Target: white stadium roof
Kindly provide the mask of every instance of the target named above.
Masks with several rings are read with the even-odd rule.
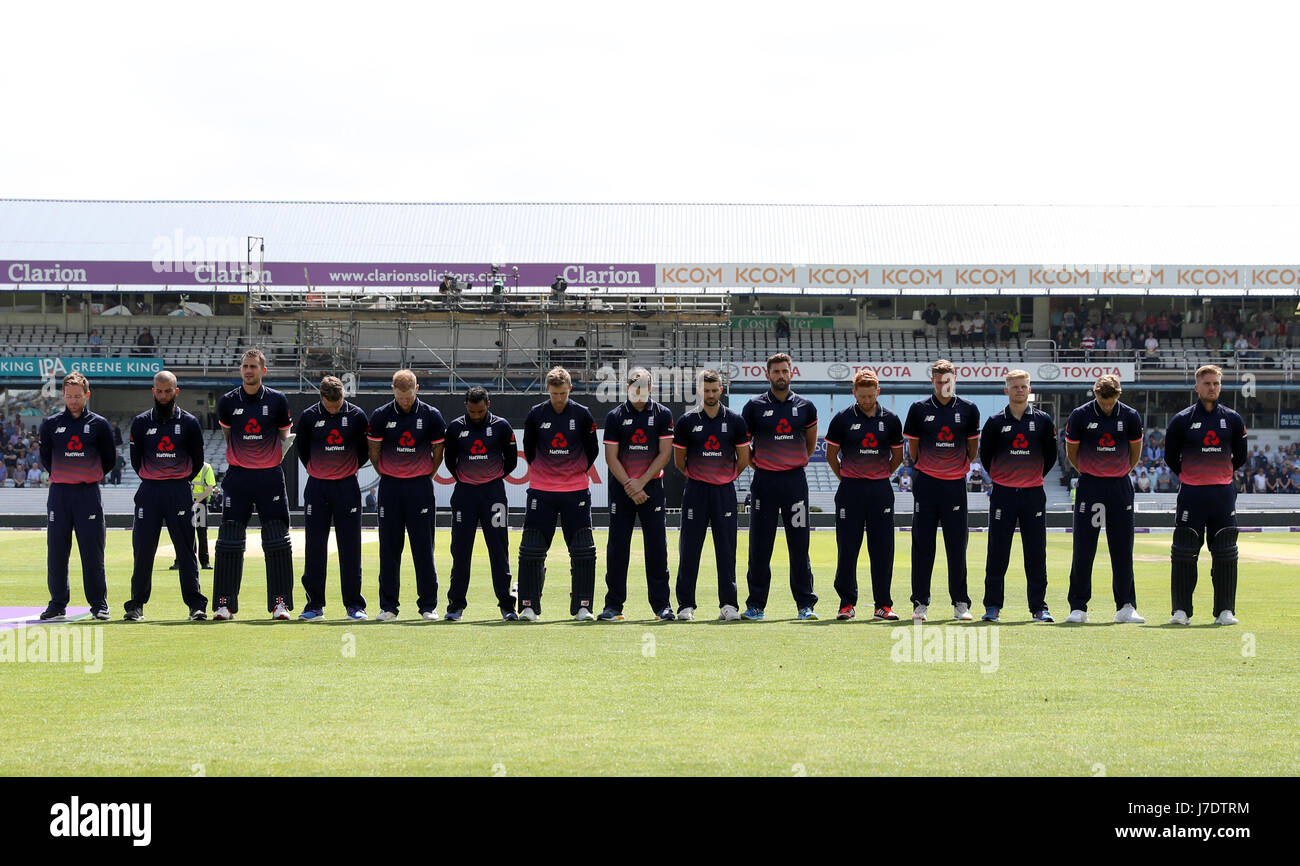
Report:
[[[81,261],[150,261],[160,244],[196,238],[231,240],[230,260],[243,260],[246,236],[264,237],[267,262],[674,262],[939,265],[1082,263],[1217,265],[1293,265],[1300,261],[1300,207],[1094,206],[876,206],[710,204],[416,203],[0,200],[0,260]]]

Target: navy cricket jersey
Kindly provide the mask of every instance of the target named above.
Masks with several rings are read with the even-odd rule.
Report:
[[[674,430],[674,448],[684,449],[686,453],[686,477],[692,480],[715,485],[731,484],[737,477],[737,448],[749,446],[750,438],[744,417],[725,406],[720,406],[715,418],[710,418],[703,407],[684,413],[677,421]]]
[[[112,430],[106,419],[86,408],[76,419],[66,410],[44,420],[39,431],[40,460],[43,467],[49,471],[51,483],[70,484],[99,483],[116,463],[116,452]]]
[[[629,478],[639,478],[649,467],[658,455],[660,442],[666,438],[671,439],[674,435],[671,411],[665,406],[652,400],[646,402],[639,413],[630,401],[625,401],[607,414],[604,427],[604,443],[618,445],[618,460]],[[660,479],[663,475],[662,468],[655,477]]]
[[[1018,421],[1008,406],[988,419],[982,430],[979,448],[980,460],[994,483],[1001,486],[1021,488],[1041,487],[1043,477],[1055,464],[1057,456],[1056,428],[1050,416],[1046,413],[1028,406]]]
[[[351,477],[368,462],[368,419],[363,409],[345,400],[338,412],[332,415],[320,402],[303,410],[294,426],[295,443],[299,460],[306,470],[309,476],[323,480],[337,480]]]
[[[228,466],[252,469],[265,469],[279,467],[283,454],[279,433],[292,427],[288,400],[282,392],[262,386],[255,395],[247,394],[242,385],[221,396],[218,401],[218,419],[221,426],[229,431],[226,453]]]
[[[155,407],[134,417],[129,430],[130,463],[141,479],[152,480],[192,479],[204,465],[204,445],[202,428],[195,415],[174,406],[170,417],[161,421]]]
[[[463,415],[453,420],[447,428],[444,459],[449,471],[458,484],[483,485],[509,476],[518,464],[518,450],[514,431],[506,419],[489,413],[481,423],[476,424]]]
[[[600,453],[595,420],[586,407],[569,400],[563,412],[556,413],[549,400],[532,407],[525,420],[523,448],[529,464],[529,486],[538,490],[557,492],[584,491],[588,489],[588,471]]]
[[[1138,411],[1119,401],[1109,416],[1102,414],[1095,399],[1071,411],[1066,427],[1066,442],[1079,444],[1077,459],[1078,469],[1081,474],[1099,477],[1124,477],[1130,473],[1129,443],[1143,438],[1142,420]]]
[[[381,443],[379,466],[374,467],[381,475],[400,478],[430,477],[434,471],[432,447],[444,441],[446,429],[443,418],[437,409],[417,398],[410,411],[403,412],[394,400],[378,408],[370,417],[368,440]]]
[[[979,412],[975,405],[955,395],[945,404],[933,395],[916,402],[909,409],[903,433],[905,438],[918,440],[919,446],[915,468],[933,478],[941,480],[965,479],[970,467],[967,444],[970,439],[977,439],[980,434]]]
[[[856,403],[836,414],[830,422],[824,441],[840,448],[840,473],[842,478],[870,479],[874,480],[887,479],[891,476],[890,457],[892,448],[903,446],[902,420],[898,416],[878,404],[873,415],[867,416]]]
[[[1180,412],[1171,419],[1166,431],[1165,458],[1168,465],[1179,477],[1180,483],[1194,485],[1225,485],[1233,482],[1233,471],[1245,464],[1247,431],[1243,420],[1237,412],[1218,403],[1213,411],[1207,412],[1199,400],[1195,404]]]
[[[781,471],[805,467],[809,459],[805,438],[805,429],[817,427],[817,416],[815,404],[790,391],[785,400],[780,400],[770,391],[750,400],[742,409],[742,415],[752,438],[753,463],[756,468],[771,471]]]

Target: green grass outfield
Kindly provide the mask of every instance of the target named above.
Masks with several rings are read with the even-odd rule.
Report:
[[[1243,534],[1237,627],[1211,627],[1208,554],[1203,554],[1194,628],[1168,627],[1168,534],[1139,534],[1136,541],[1138,597],[1147,626],[1112,625],[1108,568],[1095,580],[1094,625],[1029,624],[1022,578],[1011,579],[1004,624],[948,626],[961,631],[997,628],[997,671],[984,673],[972,662],[900,663],[894,624],[834,621],[834,533],[814,531],[812,553],[823,621],[798,623],[786,584],[783,539],[778,538],[775,585],[765,623],[714,623],[712,551],[707,545],[700,583],[701,621],[653,623],[635,545],[627,623],[579,624],[567,620],[568,573],[559,537],[550,557],[543,623],[499,623],[480,540],[466,621],[454,625],[415,619],[413,574],[405,568],[402,620],[392,624],[347,622],[339,601],[335,559],[331,563],[326,623],[273,623],[266,617],[260,548],[253,532],[240,616],[235,622],[189,624],[167,555],[160,555],[146,623],[120,622],[130,571],[130,533],[112,530],[107,547],[112,622],[103,624],[102,672],[86,673],[81,664],[0,663],[5,720],[0,735],[0,774],[215,775],[351,774],[580,775],[592,774],[911,775],[1291,775],[1300,705],[1300,534]],[[43,532],[0,532],[0,604],[42,606],[46,603]],[[1064,618],[1070,535],[1049,534],[1049,606]],[[908,611],[909,534],[899,533],[894,588],[898,609]],[[365,593],[377,614],[378,548],[371,531],[364,546]],[[986,535],[970,536],[971,589],[979,614]],[[940,546],[931,626],[945,627],[949,613]],[[449,575],[448,531],[436,533],[442,608]],[[74,550],[72,603],[84,605]],[[603,532],[599,533],[598,607],[603,589]]]

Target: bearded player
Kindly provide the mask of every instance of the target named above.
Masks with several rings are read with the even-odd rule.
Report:
[[[261,524],[261,543],[265,559],[268,609],[275,620],[288,620],[293,606],[293,569],[286,485],[280,464],[293,426],[286,395],[262,384],[267,369],[264,353],[251,348],[241,356],[241,385],[218,399],[218,419],[225,438],[228,469],[223,482],[223,512],[217,540],[214,574],[214,621],[230,620],[238,611],[238,600],[244,564],[247,524],[255,507]]]
[[[771,386],[768,392],[747,402],[741,413],[751,434],[752,461],[754,469],[751,491],[753,505],[749,537],[748,596],[742,618],[751,621],[764,620],[771,579],[771,560],[778,523],[784,524],[790,569],[790,585],[800,620],[818,620],[814,607],[818,599],[813,588],[813,575],[808,554],[810,541],[808,487],[805,468],[816,447],[817,414],[815,404],[790,390],[793,367],[790,355],[778,352],[767,359],[766,376]]]
[[[1239,413],[1218,403],[1222,386],[1222,370],[1213,364],[1199,367],[1194,380],[1198,402],[1174,416],[1166,431],[1166,461],[1181,483],[1177,498],[1171,554],[1172,624],[1188,625],[1193,612],[1193,595],[1198,579],[1197,562],[1203,542],[1210,550],[1215,624],[1234,625],[1238,622],[1234,612],[1238,570],[1235,471],[1244,465],[1247,458],[1246,427]]]
[[[129,432],[130,463],[142,481],[134,497],[135,513],[132,529],[134,564],[131,580],[131,599],[126,603],[124,620],[143,621],[143,609],[151,594],[154,560],[162,526],[166,525],[174,549],[183,600],[190,611],[190,621],[206,620],[207,599],[201,593],[195,548],[191,479],[203,464],[204,444],[202,428],[197,418],[177,405],[178,386],[175,375],[165,370],[154,375],[152,391],[154,406],[133,419]]]
[[[695,619],[697,578],[705,536],[711,525],[718,581],[719,621],[740,621],[735,574],[737,535],[737,498],[734,481],[749,464],[749,437],[743,417],[721,403],[722,377],[716,370],[705,370],[701,376],[699,408],[684,413],[674,427],[674,466],[687,477],[682,500],[676,592],[679,605],[676,619],[689,622]]]

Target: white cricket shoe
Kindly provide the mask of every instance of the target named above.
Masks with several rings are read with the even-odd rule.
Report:
[[[1224,609],[1216,619],[1215,623],[1219,625],[1234,625],[1238,624],[1238,620],[1235,616],[1232,610]]]
[[[1067,623],[1088,623],[1088,615],[1086,611],[1080,610],[1072,610],[1068,617],[1063,621]]]
[[[912,620],[923,622],[927,620],[928,612],[928,605],[921,604],[915,606],[912,615]]]
[[[694,611],[696,610],[692,607],[684,607],[677,614],[677,619],[684,621],[693,621],[695,618]]]
[[[427,621],[437,621],[441,619],[440,615],[436,609],[426,611],[421,614],[422,618]]]
[[[396,620],[399,616],[396,612],[388,610],[383,610],[374,618],[380,622],[388,622]]]
[[[1181,610],[1175,610],[1169,624],[1180,625],[1189,625],[1189,618],[1185,611]]]
[[[290,614],[285,604],[283,603],[278,603],[274,608],[272,612],[273,619],[278,620],[290,620]]]
[[[736,621],[740,620],[740,613],[737,607],[732,605],[725,605],[721,607],[718,619],[724,621]]]
[[[227,606],[221,606],[216,609],[213,614],[213,621],[228,621],[233,619],[233,616]]]
[[[1146,621],[1135,609],[1131,604],[1127,604],[1115,613],[1114,623],[1145,623]]]
[[[538,614],[530,607],[526,607],[520,612],[519,617],[521,620],[533,622],[539,620]]]
[[[973,616],[969,610],[969,606],[965,603],[958,603],[954,605],[954,620],[963,621],[969,621],[973,620]]]
[[[594,621],[596,618],[589,608],[583,606],[574,617],[575,620],[580,621]]]

